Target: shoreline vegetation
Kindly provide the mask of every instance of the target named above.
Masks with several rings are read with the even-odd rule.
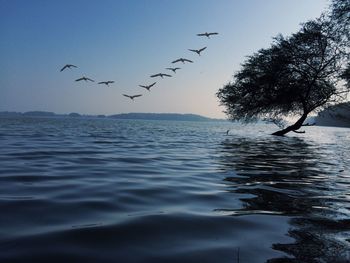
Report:
[[[314,122],[319,126],[328,126],[341,127],[345,127],[350,128],[350,102],[346,103],[342,103],[335,105],[331,106],[320,112],[318,114],[314,119]]]

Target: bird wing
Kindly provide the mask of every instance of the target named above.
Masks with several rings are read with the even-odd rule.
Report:
[[[201,33],[197,34],[197,36],[206,36],[206,34],[204,33]]]
[[[208,33],[208,35],[218,35],[218,33],[216,32],[211,32],[213,33]]]
[[[108,81],[108,83],[112,84],[113,83],[116,81]]]
[[[177,60],[172,61],[172,63],[176,63],[181,61],[181,59],[177,59]]]
[[[61,68],[60,72],[61,72],[69,66],[67,65],[66,65],[62,68]]]
[[[189,49],[188,50],[193,52],[197,52],[199,50]]]
[[[188,59],[183,59],[183,60],[188,62],[193,63],[193,61]]]
[[[156,82],[152,83],[152,84],[148,86],[150,88],[154,86],[157,82]]]
[[[79,81],[84,80],[83,76],[82,78],[77,79],[74,81]]]
[[[93,82],[95,81],[89,78],[86,78],[86,80],[88,80],[92,82]]]
[[[162,75],[159,73],[157,74],[152,75],[149,77],[157,77]]]
[[[139,87],[146,88],[149,86],[139,85]]]
[[[142,96],[142,94],[140,94],[136,95],[130,96],[130,98],[134,98]]]
[[[133,97],[125,94],[121,94],[126,97],[130,98]]]
[[[98,84],[106,84],[106,82],[98,82]]]
[[[204,47],[200,49],[199,48],[198,52],[201,52],[207,48],[208,47]]]
[[[172,77],[171,75],[167,74],[162,74],[163,76]]]
[[[77,68],[78,67],[72,64],[68,65],[71,67],[73,67]]]

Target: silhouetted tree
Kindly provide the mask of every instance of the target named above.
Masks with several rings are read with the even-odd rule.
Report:
[[[235,74],[233,80],[218,91],[217,95],[220,101],[226,108],[226,113],[230,119],[248,122],[263,118],[272,118],[279,119],[286,116],[299,116],[296,122],[292,125],[272,134],[283,135],[291,131],[298,132],[307,118],[308,114],[330,103],[342,100],[349,91],[349,86],[340,85],[346,74],[345,67],[348,59],[344,43],[337,34],[329,19],[321,18],[320,19],[303,24],[300,31],[287,38],[280,36],[276,37],[270,48],[260,50],[251,56],[242,64],[242,68]]]

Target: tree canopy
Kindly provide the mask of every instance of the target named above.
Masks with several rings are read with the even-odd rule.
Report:
[[[338,24],[338,27],[342,27],[344,28],[349,27],[350,23],[350,1],[348,0],[333,0],[331,6],[331,10],[330,14],[331,20],[337,24]],[[350,32],[349,33],[347,28],[348,37]]]
[[[344,41],[344,31],[339,31],[337,23],[327,17],[320,18],[303,24],[300,30],[289,37],[277,36],[269,48],[260,50],[246,59],[239,71],[234,74],[233,80],[218,91],[217,95],[221,103],[226,109],[226,113],[230,119],[248,122],[263,118],[279,118],[287,116],[300,116],[297,122],[292,125],[273,134],[280,135],[300,129],[308,114],[323,106],[340,101],[345,99],[350,87],[344,84],[344,80],[349,85],[349,77],[350,67],[348,49],[348,42]]]

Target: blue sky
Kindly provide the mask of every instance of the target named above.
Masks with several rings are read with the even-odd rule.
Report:
[[[85,114],[107,114],[131,112],[165,112],[194,113],[212,117],[225,117],[215,95],[219,88],[231,80],[233,73],[238,70],[245,57],[260,49],[270,45],[272,37],[280,33],[287,35],[298,30],[300,23],[318,16],[327,8],[329,2],[325,0],[154,0],[94,0],[0,0],[0,110],[18,111],[43,110],[61,113],[79,112]],[[171,61],[181,56],[194,60],[193,64],[177,65],[182,68],[171,78],[153,80],[150,75],[160,72],[170,73],[164,69],[171,66]],[[80,83],[73,80],[85,75],[97,81],[110,80],[117,82],[109,87],[90,83]],[[220,34],[209,39],[198,37],[196,33],[215,31]],[[139,84],[149,84],[157,80],[155,87],[149,92],[138,87]],[[67,63],[75,64],[79,68],[60,72],[60,68]],[[144,94],[133,102],[120,94]],[[200,57],[186,49],[197,49],[207,46]]]

